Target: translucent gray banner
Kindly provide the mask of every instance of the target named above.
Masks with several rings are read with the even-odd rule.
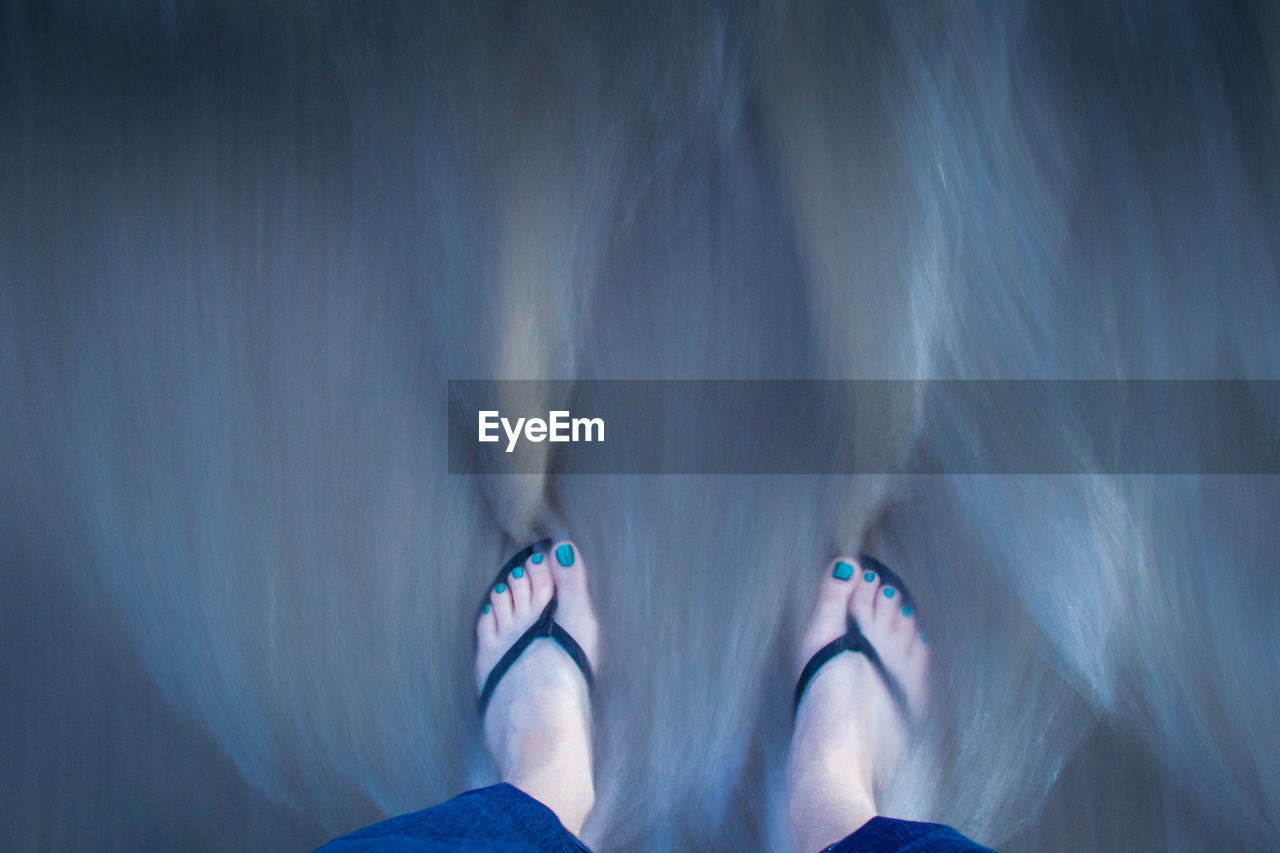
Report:
[[[1118,381],[664,381],[630,380],[564,381],[449,381],[449,471],[453,474],[519,474],[545,471],[585,474],[1280,474],[1280,381]]]

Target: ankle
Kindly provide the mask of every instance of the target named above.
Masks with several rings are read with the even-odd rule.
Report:
[[[513,774],[503,780],[519,789],[551,810],[563,826],[575,836],[579,835],[582,827],[594,806],[595,798],[594,786],[589,778],[575,784],[566,784],[566,779],[581,778],[553,768],[542,768],[538,772],[524,776]]]
[[[836,843],[853,832],[877,814],[870,765],[852,751],[827,749],[821,752],[804,754],[793,752],[789,769],[789,815],[792,834],[798,853],[813,853]]]
[[[589,742],[575,731],[545,731],[524,741],[520,746],[518,758],[504,771],[503,780],[528,794],[551,809],[564,826],[576,835],[593,807],[595,798]]]
[[[790,814],[793,839],[797,853],[815,853],[839,842],[876,816],[876,810],[871,798],[852,791],[840,792],[833,791],[818,799],[813,799],[801,804],[793,799]]]

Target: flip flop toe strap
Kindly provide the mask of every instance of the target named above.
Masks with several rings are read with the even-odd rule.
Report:
[[[794,695],[793,716],[797,713],[801,699],[806,689],[822,667],[837,655],[846,652],[862,653],[877,671],[896,706],[907,721],[911,719],[905,693],[896,678],[889,672],[875,649],[862,633],[851,616],[847,616],[846,633],[824,646],[808,660],[799,678]]]
[[[526,649],[537,639],[550,638],[559,644],[579,668],[590,691],[594,684],[593,672],[586,654],[573,637],[554,620],[557,602],[554,598],[548,604],[537,621],[507,650],[490,672],[487,677],[479,698],[479,712],[482,717],[501,679]]]

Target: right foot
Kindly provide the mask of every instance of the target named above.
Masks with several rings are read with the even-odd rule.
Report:
[[[801,699],[797,712],[788,762],[789,815],[797,851],[818,851],[848,836],[876,815],[876,785],[899,768],[907,747],[908,725],[877,670],[863,654],[844,652],[829,660],[814,676]],[[818,601],[801,643],[797,674],[819,649],[846,633],[846,613],[852,614],[865,637],[878,653],[884,665],[902,686],[912,718],[919,719],[925,707],[928,652],[912,613],[904,611],[900,592],[882,584],[879,576],[846,556],[830,563],[820,584]]]
[[[551,638],[536,639],[501,678],[484,713],[485,740],[503,779],[549,807],[569,831],[577,836],[595,801],[591,767],[590,710],[587,684],[572,658]],[[514,643],[537,620],[553,595],[559,599],[554,619],[579,643],[594,669],[598,670],[598,627],[587,592],[585,567],[573,543],[561,541],[546,554],[535,554],[511,572],[506,583],[491,589],[488,606],[477,624],[478,647],[476,665],[477,688],[481,690],[491,670]]]

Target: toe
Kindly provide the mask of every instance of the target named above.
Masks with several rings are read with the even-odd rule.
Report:
[[[548,560],[554,592],[558,600],[556,621],[580,644],[594,668],[599,666],[598,627],[590,601],[587,585],[587,567],[575,543],[566,540],[558,542],[552,549]]]
[[[532,591],[531,584],[525,565],[516,565],[508,576],[507,582],[512,600],[513,608],[517,621],[523,619],[531,608],[531,595]]]
[[[897,630],[912,638],[913,643],[918,632],[918,626],[915,612],[914,605],[908,602],[904,601],[899,604],[898,615]]]
[[[830,629],[825,632],[830,634],[828,640],[845,633],[846,623],[845,615],[856,583],[859,567],[853,558],[842,556],[832,561],[826,568],[819,584],[818,598],[814,614],[814,623],[822,622]]]
[[[871,622],[863,628],[864,632],[877,647],[887,641],[894,633],[900,619],[901,591],[889,584],[880,584],[877,592],[873,597]]]
[[[859,570],[856,562],[852,557],[840,556],[827,565],[818,586],[817,601],[800,649],[802,662],[806,661],[823,646],[846,632],[846,614]]]
[[[864,632],[871,626],[877,597],[880,589],[880,579],[876,572],[868,568],[863,568],[855,580],[855,587],[852,594],[850,605],[850,612],[860,627]]]
[[[496,641],[497,633],[497,626],[491,603],[486,602],[477,623],[477,638],[482,647],[489,645]]]
[[[918,631],[914,631],[910,639],[910,643],[908,654],[912,662],[912,667],[922,671],[926,669],[930,653],[929,646],[922,640],[922,636]]]
[[[826,567],[819,585],[818,598],[814,616],[815,621],[823,621],[834,627],[836,637],[845,632],[845,616],[860,568],[853,558],[843,556],[835,559]]]
[[[551,568],[555,587],[563,603],[568,603],[578,597],[585,596],[586,588],[585,567],[576,545],[571,541],[558,541],[552,550]]]
[[[501,633],[507,631],[514,622],[514,615],[512,597],[505,582],[500,582],[492,588],[490,595],[490,602],[495,619],[497,631]]]
[[[550,567],[547,562],[545,555],[535,554],[526,563],[525,569],[530,583],[531,606],[540,613],[553,596],[555,589]]]
[[[915,624],[915,608],[913,603],[903,600],[900,604],[900,612],[904,622],[914,628]]]
[[[877,620],[886,623],[895,618],[900,610],[901,594],[897,587],[887,583],[882,583],[878,594],[875,598],[875,611]]]

